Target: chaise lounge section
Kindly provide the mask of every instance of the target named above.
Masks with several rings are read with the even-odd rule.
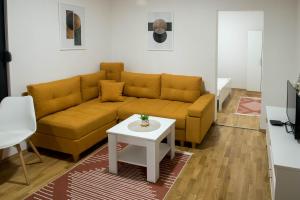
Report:
[[[215,95],[203,91],[203,83],[200,77],[183,76],[166,74],[145,74],[128,72],[124,72],[124,67],[123,63],[101,63],[99,72],[91,74],[78,76],[62,80],[39,84],[30,85],[27,87],[29,95],[33,96],[35,107],[37,120],[37,133],[31,139],[36,146],[71,154],[76,162],[79,158],[80,153],[107,137],[106,130],[110,128],[120,121],[125,119],[131,115],[136,113],[176,119],[176,140],[181,141],[182,145],[185,141],[191,142],[193,147],[201,142],[208,131],[214,120],[215,106]],[[125,97],[123,102],[101,102],[99,99],[99,80],[108,80],[121,81],[125,83],[123,94]]]

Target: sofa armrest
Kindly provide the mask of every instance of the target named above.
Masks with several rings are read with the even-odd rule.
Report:
[[[199,97],[188,109],[188,116],[192,117],[196,117],[201,118],[202,114],[205,109],[210,103],[214,103],[215,99],[215,95],[208,93]]]

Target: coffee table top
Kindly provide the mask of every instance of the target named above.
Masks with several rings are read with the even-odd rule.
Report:
[[[106,131],[109,134],[113,134],[118,135],[135,137],[148,140],[156,140],[168,129],[174,124],[175,124],[176,120],[172,119],[157,117],[150,116],[149,119],[151,124],[151,120],[156,121],[160,123],[160,127],[157,129],[153,131],[147,132],[143,132],[133,131],[128,128],[128,125],[135,121],[140,120],[140,115],[136,114],[135,114],[130,117],[111,128]]]

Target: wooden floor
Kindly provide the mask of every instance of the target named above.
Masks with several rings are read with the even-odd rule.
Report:
[[[218,112],[217,117],[217,124],[220,125],[235,127],[245,128],[259,130],[260,126],[260,118],[257,116],[249,116],[239,115],[235,114],[235,113],[237,109],[240,97],[261,97],[261,93],[257,92],[251,92],[241,89],[232,89],[232,91],[231,95],[227,98],[223,104],[223,108],[221,112]]]
[[[191,149],[187,147],[176,147],[178,149],[194,153],[189,163],[183,171],[168,195],[167,199],[172,200],[180,199],[187,200],[270,200],[270,195],[268,177],[268,169],[266,147],[265,134],[255,130],[251,130],[219,126],[213,126],[202,144],[197,146],[197,149]],[[0,163],[0,199],[10,200],[11,199],[21,199],[36,190],[59,174],[61,174],[74,165],[69,156],[47,151],[41,151],[44,163],[38,163],[38,159],[33,152],[24,152],[28,171],[31,182],[31,186],[26,186],[21,166],[18,157],[12,157],[5,160]],[[102,144],[99,145],[94,148],[99,148]]]

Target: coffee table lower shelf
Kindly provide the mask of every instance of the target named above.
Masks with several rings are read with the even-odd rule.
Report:
[[[124,148],[121,152],[118,153],[118,161],[121,162],[127,163],[140,166],[147,167],[147,156],[146,147],[144,147],[133,145],[128,145],[128,146]],[[159,152],[159,161],[161,161],[170,150],[170,145],[169,145],[165,143],[160,143]]]

